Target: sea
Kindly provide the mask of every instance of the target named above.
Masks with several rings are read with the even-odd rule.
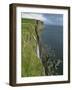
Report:
[[[47,25],[45,24],[44,28],[41,33],[40,36],[43,44],[47,45],[49,49],[50,47],[52,51],[53,49],[55,54],[55,55],[57,59],[63,60],[63,26],[53,25]]]

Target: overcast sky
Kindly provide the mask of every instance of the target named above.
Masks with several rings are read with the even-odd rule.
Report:
[[[26,13],[24,12],[21,14],[22,18],[27,18],[40,20],[44,22],[45,24],[50,25],[57,25],[62,26],[63,24],[63,15],[61,14],[47,14],[49,13],[45,14],[41,13],[42,14],[36,13]]]
[[[63,15],[61,14],[43,14],[43,15],[46,19],[45,18],[45,23],[51,25],[58,25],[62,26],[63,24]]]

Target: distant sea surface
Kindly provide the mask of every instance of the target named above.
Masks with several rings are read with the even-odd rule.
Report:
[[[59,26],[49,25],[45,25],[44,29],[41,34],[40,36],[43,44],[47,45],[49,47],[53,50],[54,50],[54,52],[56,56],[56,58],[63,60],[63,26]]]

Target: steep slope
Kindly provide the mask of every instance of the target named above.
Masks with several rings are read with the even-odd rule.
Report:
[[[41,76],[45,75],[44,68],[40,59],[40,55],[38,54],[40,54],[39,49],[39,36],[38,38],[40,31],[41,29],[42,31],[43,22],[42,22],[38,20],[30,19],[26,19],[22,18],[21,23],[21,28],[22,26],[21,31],[21,65],[22,63],[21,68],[21,75],[22,77],[37,76]]]

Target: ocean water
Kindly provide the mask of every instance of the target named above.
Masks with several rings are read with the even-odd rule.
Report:
[[[49,25],[45,25],[44,30],[41,32],[40,37],[43,44],[47,46],[53,50],[54,50],[55,55],[57,59],[63,60],[63,26],[57,26]]]

